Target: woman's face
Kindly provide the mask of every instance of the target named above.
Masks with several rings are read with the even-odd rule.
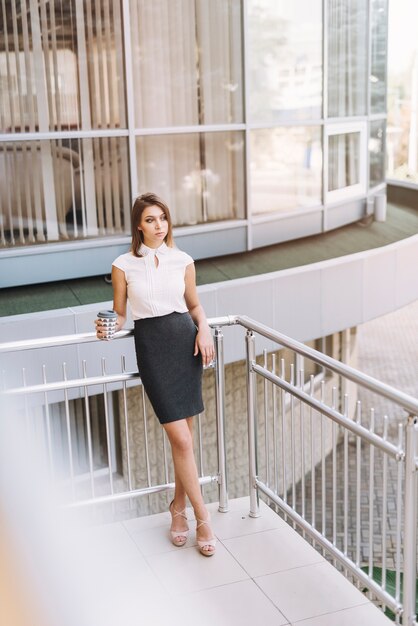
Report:
[[[142,213],[141,220],[138,226],[138,230],[142,231],[144,241],[145,245],[151,248],[158,248],[164,240],[168,232],[168,222],[164,212],[159,206],[149,206],[151,207],[146,207]]]

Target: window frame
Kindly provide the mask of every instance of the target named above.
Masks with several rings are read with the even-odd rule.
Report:
[[[328,124],[324,126],[324,168],[325,182],[323,191],[325,205],[356,197],[362,195],[366,195],[368,174],[367,170],[368,166],[367,120],[363,121],[347,122]],[[359,133],[360,138],[359,145],[358,161],[359,165],[359,182],[357,183],[333,190],[328,190],[329,176],[328,178],[330,153],[329,148],[329,138],[336,135],[343,134],[350,134],[352,133]]]

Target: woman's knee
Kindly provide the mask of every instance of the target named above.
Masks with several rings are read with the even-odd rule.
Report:
[[[165,428],[167,432],[171,445],[177,452],[184,453],[188,452],[193,449],[193,442],[191,433],[185,419],[180,422],[175,422],[165,425]]]

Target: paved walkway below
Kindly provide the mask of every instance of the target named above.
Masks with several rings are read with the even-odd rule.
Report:
[[[418,301],[401,309],[366,323],[358,328],[358,369],[406,393],[418,398]],[[378,415],[388,415],[392,437],[397,429],[397,422],[405,419],[406,413],[383,398],[379,398],[362,389],[359,398],[362,402],[364,413],[368,413],[373,405]]]
[[[336,471],[336,524],[335,533],[337,546],[355,562],[358,556],[361,566],[368,566],[371,561],[374,567],[382,567],[384,563],[389,570],[395,570],[397,562],[397,513],[403,511],[403,506],[398,507],[397,494],[398,463],[391,458],[387,463],[387,500],[385,505],[383,496],[385,480],[384,473],[383,454],[375,448],[370,460],[370,446],[365,443],[361,445],[360,484],[360,538],[359,545],[356,531],[358,510],[357,477],[358,464],[357,459],[356,439],[350,436],[347,451],[348,482],[347,493],[347,510],[345,510],[344,477],[345,454],[343,440],[337,445],[334,470],[332,453],[327,456],[325,470],[326,492],[326,537],[332,537],[334,529],[333,510],[333,492],[332,475]],[[418,301],[397,311],[369,322],[358,328],[358,369],[418,399]],[[405,422],[406,412],[384,398],[361,389],[358,396],[362,404],[362,425],[370,427],[371,408],[375,413],[375,431],[382,436],[384,416],[388,417],[388,439],[395,443],[398,439],[398,422]],[[322,506],[321,467],[317,467],[315,482],[315,501],[318,524]],[[311,475],[305,477],[306,491],[306,519],[311,520]],[[298,511],[301,506],[301,484],[296,493]],[[401,568],[403,564],[402,537],[399,557]],[[347,521],[346,542],[345,547],[345,521]],[[386,532],[386,547],[383,539]],[[373,519],[373,529],[369,527]]]
[[[358,369],[418,399],[418,301],[415,302],[394,312],[371,321],[358,328]],[[362,403],[363,415],[370,415],[370,409],[374,407],[376,419],[376,429],[381,432],[384,416],[388,416],[388,438],[394,442],[398,441],[398,423],[405,423],[407,413],[386,399],[372,394],[366,390],[360,390],[359,397]],[[388,463],[387,513],[388,541],[386,556],[388,568],[395,568],[395,558],[396,547],[394,539],[396,526],[397,496],[396,482],[397,478],[396,463]],[[380,495],[383,491],[383,476],[382,467],[379,463],[375,468],[374,524],[375,558],[381,555],[382,543],[382,503]],[[366,540],[361,549],[363,559],[368,559],[369,553]],[[362,493],[363,503],[367,511],[369,504],[369,494]],[[369,454],[363,456],[362,462],[367,466]]]

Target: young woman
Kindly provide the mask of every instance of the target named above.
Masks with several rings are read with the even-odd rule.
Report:
[[[112,264],[112,282],[114,294],[113,308],[117,314],[116,332],[122,328],[126,320],[127,299],[130,304],[134,325],[135,344],[138,367],[142,382],[156,414],[170,441],[175,472],[175,494],[169,508],[172,517],[171,538],[173,544],[180,547],[186,543],[189,530],[185,511],[187,495],[194,510],[196,521],[196,536],[200,552],[207,557],[214,554],[216,541],[211,528],[209,514],[203,502],[193,450],[192,429],[192,417],[203,410],[201,386],[202,366],[210,363],[214,357],[214,347],[211,332],[197,294],[193,258],[173,245],[171,217],[167,206],[156,194],[146,193],[136,198],[132,211],[132,243],[130,252],[119,256]],[[97,337],[104,338],[100,320],[95,320]]]

